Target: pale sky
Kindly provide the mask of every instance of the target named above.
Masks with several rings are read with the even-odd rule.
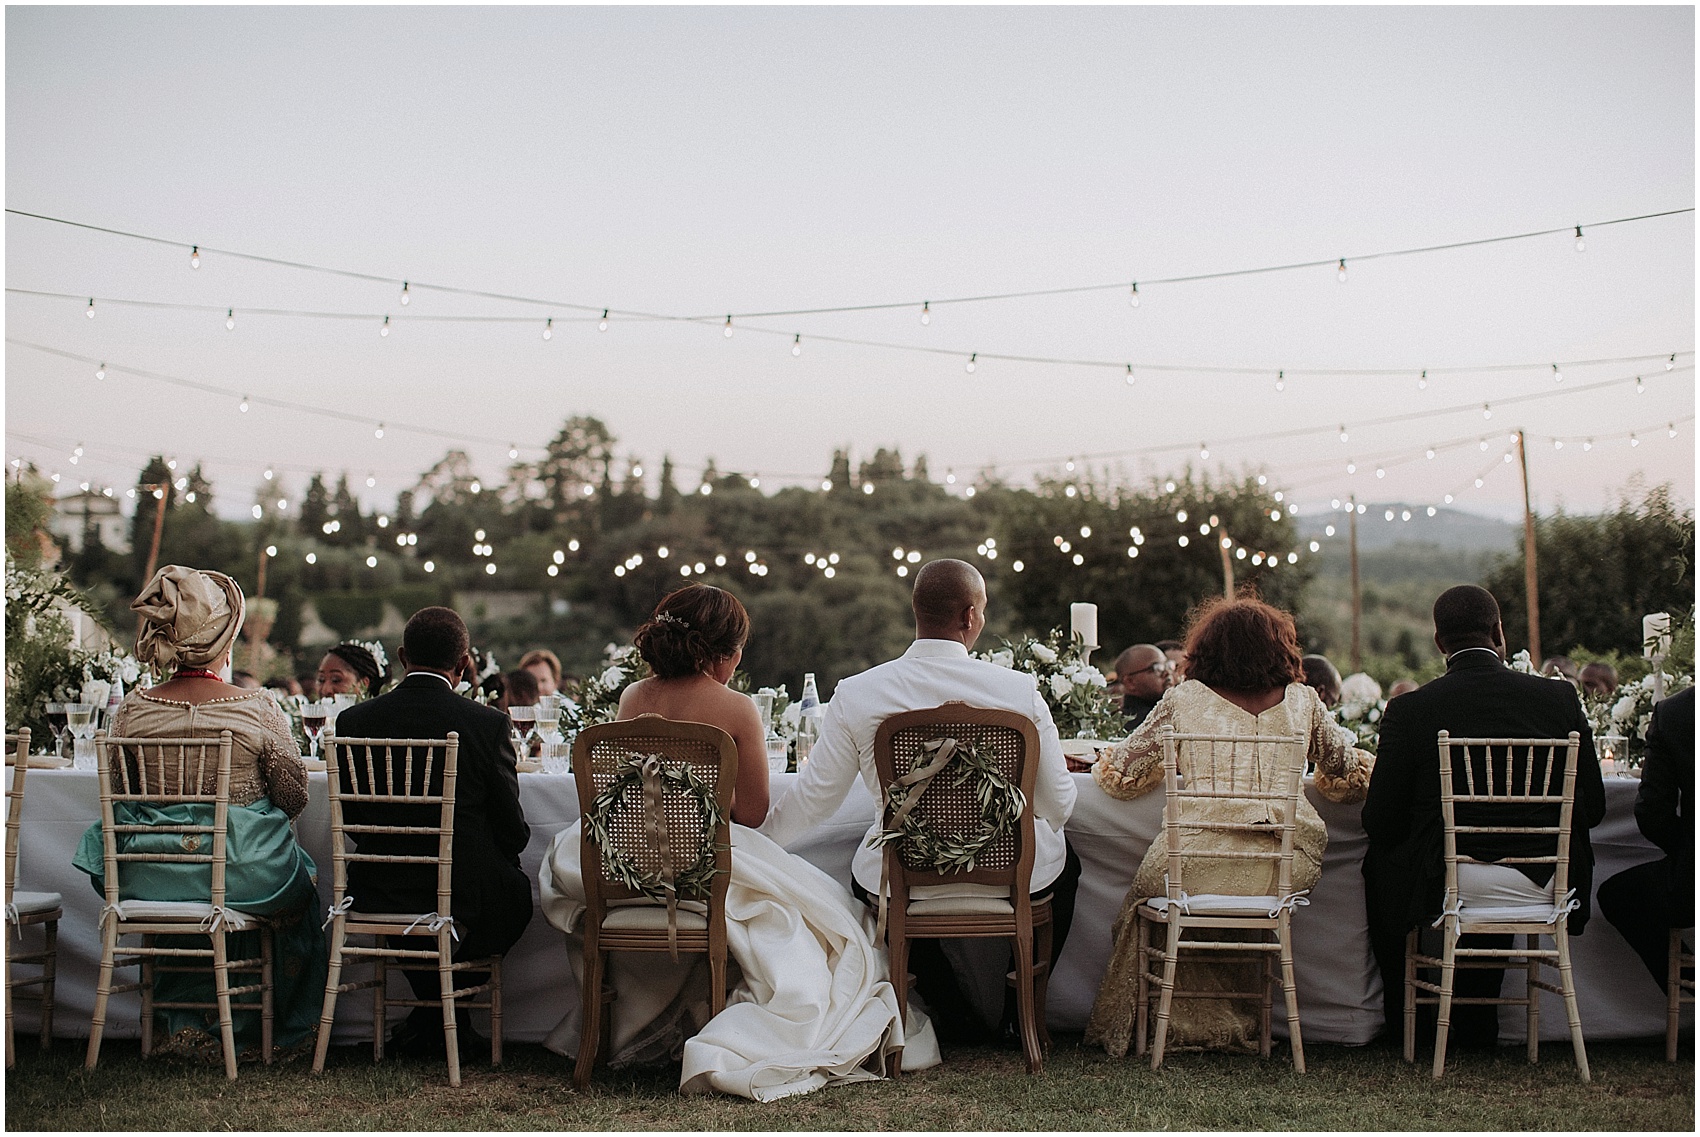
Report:
[[[244,516],[268,464],[297,495],[311,469],[346,470],[371,505],[386,507],[454,441],[259,405],[237,411],[243,393],[465,436],[479,474],[499,481],[510,441],[533,458],[568,414],[598,415],[652,473],[670,452],[688,490],[708,457],[776,485],[822,477],[836,445],[861,458],[886,445],[964,478],[990,463],[1019,483],[1073,455],[1112,455],[1130,477],[1177,472],[1208,443],[1210,469],[1262,469],[1310,509],[1338,497],[1457,505],[1505,517],[1521,508],[1515,465],[1495,465],[1513,428],[1526,428],[1537,508],[1594,511],[1636,474],[1694,500],[1694,215],[1598,229],[1579,255],[1569,234],[1353,265],[1343,285],[1330,267],[1142,289],[1137,311],[1126,291],[937,306],[922,327],[920,300],[1217,272],[1475,239],[1691,207],[1695,201],[1693,8],[7,8],[6,206],[152,236],[370,274],[616,310],[695,315],[915,301],[901,310],[749,319],[727,340],[718,324],[617,320],[603,334],[577,310],[419,291],[404,309],[394,286],[206,255],[196,271],[183,250],[7,216],[7,287],[74,294],[75,301],[8,294],[6,337],[110,364],[113,370],[7,343],[5,451],[76,481],[127,487],[150,452],[206,463],[225,515]],[[1136,385],[1119,370],[983,359],[967,374],[971,353],[1134,362]],[[1674,371],[1657,362],[1569,366],[1556,383],[1549,362],[1676,352]],[[85,319],[87,296],[206,305],[208,312],[106,305]],[[811,340],[820,335],[941,348],[932,355]],[[247,307],[364,314],[353,321],[244,314]],[[521,324],[408,321],[418,315],[522,315]],[[1258,368],[1245,376],[1141,370],[1140,364]],[[1415,377],[1421,369],[1530,363],[1533,369]],[[128,367],[228,389],[213,395],[122,372]],[[1402,369],[1398,376],[1312,377],[1303,369]],[[1327,433],[1276,440],[1230,440],[1321,424]],[[1484,416],[1481,403],[1564,390]],[[1469,408],[1375,427],[1367,419]]]

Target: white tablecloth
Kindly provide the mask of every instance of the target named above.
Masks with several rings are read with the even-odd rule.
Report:
[[[1329,803],[1311,795],[1330,833],[1321,882],[1294,920],[1298,991],[1306,1039],[1317,1042],[1364,1043],[1380,1026],[1381,990],[1368,943],[1359,867],[1366,842],[1355,807]],[[1079,774],[1078,803],[1066,833],[1083,866],[1072,932],[1050,987],[1048,1014],[1052,1030],[1080,1031],[1085,1023],[1111,947],[1109,931],[1142,856],[1161,828],[1162,794],[1122,803],[1101,793],[1088,775]],[[82,833],[99,814],[95,774],[68,770],[32,770],[20,843],[19,888],[63,893],[66,916],[60,926],[56,1029],[64,1037],[87,1037],[99,955],[97,921],[102,899],[70,861]],[[1588,1038],[1649,1037],[1664,1033],[1663,996],[1641,963],[1596,908],[1586,934],[1572,941],[1582,1021]],[[514,1041],[540,1042],[578,996],[568,977],[562,935],[536,914],[504,967],[505,1036]],[[1607,820],[1593,832],[1597,882],[1659,854],[1638,832],[1633,819],[1635,780],[1607,778]],[[521,797],[532,835],[521,864],[532,881],[551,838],[578,818],[576,791],[570,776],[521,774]],[[836,815],[794,851],[840,881],[848,881],[851,857],[874,817],[874,805],[859,782]],[[297,824],[301,842],[320,867],[321,902],[328,906],[330,867],[328,811],[324,774],[311,775],[311,802]],[[336,1036],[339,1043],[370,1039],[370,1000],[359,993],[339,1003]],[[115,996],[108,1018],[108,1037],[138,1037],[139,1004],[134,995]],[[996,949],[979,955],[980,1005],[995,1007],[1004,983]],[[1542,1038],[1567,1038],[1561,1007],[1543,1007]],[[20,1000],[15,1011],[21,1034],[35,1030],[34,1005]],[[1507,1007],[1501,1037],[1522,1038],[1521,1014]],[[782,794],[795,775],[775,775],[773,796]],[[1509,973],[1506,992],[1522,987],[1519,975]],[[406,982],[394,976],[398,996]]]

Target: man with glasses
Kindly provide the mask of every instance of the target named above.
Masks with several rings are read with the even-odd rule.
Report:
[[[1136,644],[1123,651],[1115,661],[1115,674],[1123,694],[1122,708],[1128,731],[1136,730],[1156,705],[1167,688],[1172,665],[1163,651],[1151,644]]]

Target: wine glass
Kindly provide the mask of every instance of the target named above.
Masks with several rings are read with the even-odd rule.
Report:
[[[560,714],[562,697],[554,694],[540,696],[537,706],[536,732],[545,747],[561,742]]]
[[[509,705],[508,714],[513,726],[513,738],[516,754],[520,758],[527,757],[529,752],[528,735],[537,718],[537,707],[534,703],[527,705]]]
[[[772,715],[774,703],[773,693],[759,692],[750,696],[755,703],[759,713],[764,737],[772,727]]]
[[[65,709],[68,729],[74,737],[73,756],[73,767],[80,770],[95,769],[97,765],[91,741],[96,728],[94,720],[95,708],[91,703],[67,703]]]
[[[62,740],[67,724],[66,704],[62,702],[49,702],[46,707],[46,718],[55,740],[53,751],[55,755],[59,754],[62,744]]]
[[[330,707],[326,704],[318,701],[303,704],[301,712],[303,730],[309,741],[309,757],[317,760],[319,752],[319,738],[328,720]]]

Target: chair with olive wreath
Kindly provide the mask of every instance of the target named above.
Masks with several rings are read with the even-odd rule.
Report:
[[[646,716],[588,727],[574,739],[573,766],[582,817],[581,869],[585,895],[581,1039],[573,1081],[581,1088],[588,1085],[598,1056],[609,1051],[611,987],[605,983],[609,951],[706,953],[710,971],[710,1011],[716,1015],[725,1007],[727,992],[727,942],[725,902],[731,867],[730,813],[739,757],[733,739],[719,727]]]
[[[1015,986],[1020,1035],[1029,1073],[1039,1073],[1050,1040],[1044,1023],[1052,934],[1051,900],[1029,896],[1035,851],[1032,800],[1039,758],[1038,728],[1023,714],[953,703],[894,715],[882,721],[875,735],[874,758],[880,784],[887,787],[880,817],[884,852],[880,911],[900,1013],[907,1019],[907,977],[910,939],[1005,938],[1011,941],[1016,966],[1007,980]]]

